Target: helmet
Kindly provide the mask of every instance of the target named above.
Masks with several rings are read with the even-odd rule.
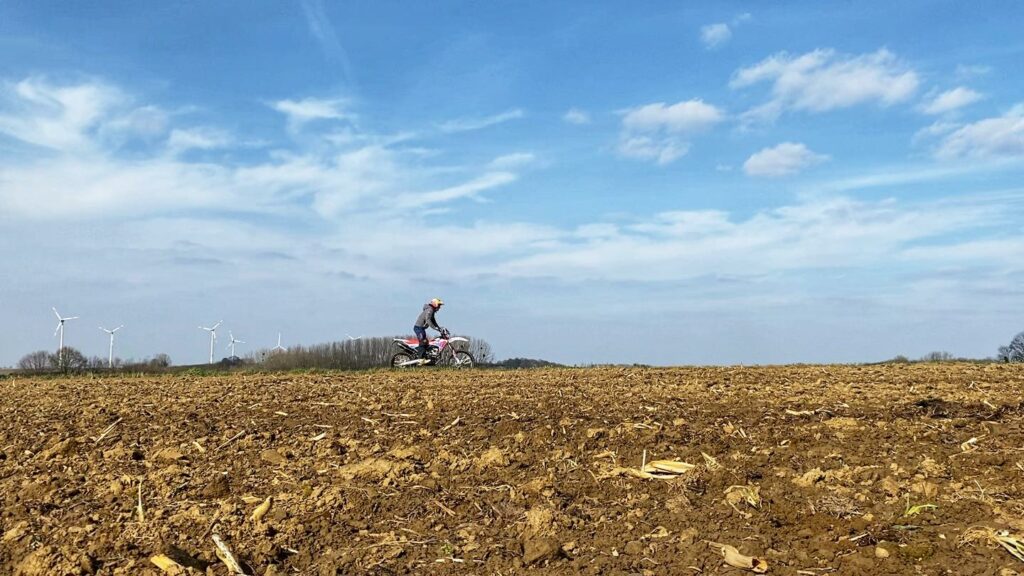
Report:
[[[430,305],[436,308],[442,306],[444,303],[441,299],[437,298],[433,298],[430,302]]]

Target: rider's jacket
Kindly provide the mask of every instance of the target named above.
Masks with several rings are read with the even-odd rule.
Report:
[[[435,314],[436,310],[428,303],[424,305],[424,306],[422,311],[415,322],[415,326],[425,328],[429,327],[439,331],[441,330],[435,319]]]

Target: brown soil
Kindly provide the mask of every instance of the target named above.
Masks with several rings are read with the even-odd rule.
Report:
[[[213,534],[223,540],[249,574],[738,574],[753,572],[724,565],[720,543],[768,561],[768,574],[924,574],[1003,575],[1024,572],[1024,564],[989,540],[962,537],[967,529],[980,525],[1024,536],[1024,366],[935,364],[925,365],[659,369],[574,369],[509,372],[421,370],[332,374],[41,380],[12,378],[0,383],[0,573],[24,575],[85,574],[164,574],[150,559],[162,553],[184,567],[167,573],[229,574],[215,553]],[[644,479],[612,472],[617,467],[638,467],[646,459],[679,459],[698,466],[674,479]]]

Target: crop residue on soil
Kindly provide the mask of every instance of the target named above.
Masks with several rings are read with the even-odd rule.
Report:
[[[0,380],[0,572],[24,575],[77,574],[403,574],[578,574],[1018,574],[1024,566],[1011,552],[1024,534],[1024,369],[1013,365],[925,364],[917,365],[651,369],[615,368],[520,371],[435,371],[316,374]]]

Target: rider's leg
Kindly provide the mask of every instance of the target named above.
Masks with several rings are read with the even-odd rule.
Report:
[[[417,350],[419,359],[425,359],[429,343],[426,333],[426,329],[418,326],[414,326],[414,331],[416,336],[419,341],[419,345]]]

